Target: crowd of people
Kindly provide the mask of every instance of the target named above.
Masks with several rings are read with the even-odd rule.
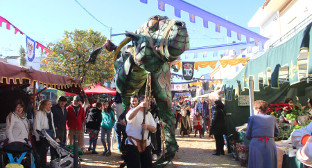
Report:
[[[6,117],[6,135],[10,143],[15,142],[25,143],[25,139],[33,139],[34,147],[37,154],[36,161],[39,167],[47,167],[47,155],[50,146],[51,157],[51,161],[58,157],[57,151],[49,145],[38,131],[45,130],[47,134],[58,142],[71,145],[75,134],[78,136],[78,147],[83,151],[87,150],[94,154],[98,154],[97,147],[99,132],[104,150],[103,155],[108,157],[111,156],[111,144],[112,130],[115,133],[117,142],[118,149],[122,154],[122,158],[125,165],[130,168],[143,167],[147,168],[152,167],[152,160],[160,156],[161,152],[161,141],[162,123],[158,116],[158,108],[155,101],[149,101],[144,97],[131,96],[130,101],[130,107],[124,110],[120,96],[118,93],[114,98],[114,104],[107,101],[94,103],[91,107],[87,108],[79,96],[74,96],[70,105],[66,107],[67,98],[63,96],[59,97],[57,104],[53,106],[49,100],[44,100],[40,101],[38,109],[34,114],[33,122],[28,121],[25,111],[25,105],[20,101],[16,101],[13,105],[12,112]],[[212,155],[219,156],[225,154],[224,147],[226,140],[225,136],[227,131],[226,128],[224,105],[221,100],[215,100],[211,106],[203,97],[196,103],[185,101],[183,97],[179,97],[178,101],[173,100],[172,110],[176,118],[176,128],[177,132],[181,137],[188,136],[193,132],[201,138],[205,136],[214,137],[216,148]],[[254,109],[255,115],[249,117],[246,138],[250,140],[249,151],[249,159],[248,163],[249,167],[276,167],[277,161],[276,148],[274,139],[279,133],[276,118],[271,115],[267,115],[268,103],[262,100],[258,100],[254,102]],[[307,141],[307,145],[301,150],[303,159],[310,156],[308,151],[311,147],[311,138]],[[89,147],[84,150],[84,133],[89,133]],[[293,104],[293,99],[286,99],[287,103]],[[307,106],[312,107],[310,99]]]
[[[178,98],[178,102],[173,100],[172,110],[176,118],[176,122],[175,126],[178,131],[177,133],[181,135],[181,137],[186,136],[184,135],[190,136],[190,133],[194,131],[196,137],[198,132],[200,138],[204,137],[205,133],[209,133],[209,137],[214,136],[216,144],[216,149],[212,154],[217,156],[224,155],[224,146],[226,139],[226,127],[224,105],[221,100],[215,100],[210,108],[208,103],[203,96],[201,97],[198,102],[193,103],[193,107],[190,102],[184,99],[182,96]],[[191,112],[193,109],[194,113]],[[190,121],[192,117],[192,122]]]
[[[51,161],[58,158],[58,154],[54,148],[50,145],[39,131],[45,130],[46,133],[57,142],[64,144],[72,145],[74,140],[74,135],[78,136],[78,147],[83,151],[89,151],[93,154],[98,154],[96,148],[97,146],[99,133],[101,133],[101,141],[104,148],[103,156],[111,157],[111,143],[112,131],[115,132],[118,148],[123,155],[122,156],[129,168],[140,165],[144,167],[151,167],[152,159],[151,151],[155,154],[157,158],[160,154],[161,147],[160,142],[160,127],[161,122],[158,117],[157,107],[154,103],[151,111],[151,103],[145,100],[144,97],[140,98],[135,96],[131,97],[131,103],[130,108],[124,110],[122,104],[121,98],[118,93],[113,99],[114,103],[108,101],[100,102],[96,102],[87,108],[88,101],[84,98],[84,105],[80,96],[74,96],[71,104],[66,107],[67,102],[67,98],[63,96],[59,97],[57,104],[53,106],[50,100],[46,99],[40,101],[38,109],[34,113],[32,120],[28,120],[25,111],[25,106],[22,101],[16,101],[13,106],[12,111],[7,117],[6,122],[6,135],[8,139],[8,143],[17,142],[26,143],[24,139],[33,140],[33,146],[36,158],[37,167],[50,167],[47,163],[47,157],[48,151],[50,148]],[[85,132],[89,134],[89,147],[85,150],[84,137]],[[153,148],[150,145],[153,138],[155,144]],[[142,123],[143,116],[145,116],[145,124]],[[142,130],[144,130],[144,136],[142,136]]]

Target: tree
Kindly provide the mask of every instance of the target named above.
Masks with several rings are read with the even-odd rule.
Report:
[[[21,45],[20,51],[19,49],[20,59],[20,65],[22,66],[26,66],[26,61],[25,54],[26,56],[25,50]]]
[[[103,45],[106,40],[106,36],[102,36],[100,32],[91,30],[77,30],[77,29],[73,32],[64,31],[64,38],[58,42],[54,43],[50,43],[48,46],[52,52],[49,52],[46,58],[41,61],[41,69],[45,71],[71,77],[78,79],[84,78],[83,84],[88,84],[100,82],[102,83],[107,82],[112,80],[114,76],[114,72],[113,67],[114,61],[112,56],[108,51],[104,50],[102,52],[97,58],[95,65],[85,63],[88,59],[90,54],[97,48]]]

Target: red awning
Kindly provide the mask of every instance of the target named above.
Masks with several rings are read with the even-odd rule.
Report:
[[[0,86],[11,85],[17,85],[32,84],[35,82],[45,85],[47,87],[49,87],[61,90],[68,92],[76,93],[80,93],[81,89],[81,84],[79,80],[74,80],[73,78],[40,71],[25,67],[14,65],[9,63],[1,62],[0,63]]]
[[[113,89],[103,86],[102,87],[100,83],[95,84],[97,85],[88,86],[90,87],[86,88],[83,89],[86,94],[89,95],[104,94],[116,95],[117,91]]]

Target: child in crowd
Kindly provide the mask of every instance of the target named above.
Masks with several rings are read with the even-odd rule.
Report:
[[[193,118],[193,123],[195,132],[195,136],[193,137],[197,137],[196,136],[197,131],[199,131],[200,138],[201,138],[201,134],[202,122],[202,117],[199,111],[200,110],[196,110],[195,116]]]

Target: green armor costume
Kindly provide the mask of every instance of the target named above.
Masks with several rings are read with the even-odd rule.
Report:
[[[133,33],[127,32],[127,37],[118,47],[113,49],[116,60],[114,64],[115,71],[117,75],[115,83],[117,91],[121,94],[124,108],[129,107],[130,103],[130,96],[135,94],[139,96],[144,94],[146,80],[148,73],[151,73],[151,94],[154,97],[159,108],[159,118],[163,122],[165,133],[165,138],[166,152],[155,164],[156,167],[162,167],[172,160],[178,147],[175,137],[175,118],[171,108],[172,104],[171,85],[170,80],[171,76],[170,69],[170,63],[178,58],[185,50],[189,49],[189,39],[186,27],[184,22],[169,19],[165,16],[159,16],[157,15],[150,18],[147,23],[143,24],[140,28]],[[126,46],[131,40],[133,45]]]

